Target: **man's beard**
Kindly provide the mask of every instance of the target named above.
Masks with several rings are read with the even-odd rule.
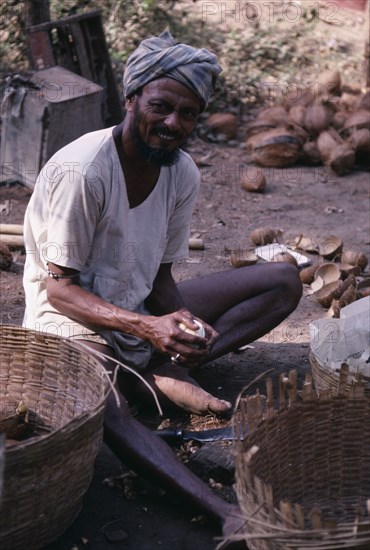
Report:
[[[140,153],[144,157],[147,162],[160,166],[171,166],[179,160],[180,150],[178,147],[172,151],[168,151],[164,148],[158,147],[151,147],[147,145],[141,137],[138,129],[140,121],[140,114],[136,108],[134,120],[131,126],[131,134]],[[157,128],[160,132],[167,134],[168,132],[167,128],[160,124]]]

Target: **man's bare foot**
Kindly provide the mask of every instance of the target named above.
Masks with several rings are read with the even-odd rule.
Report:
[[[144,376],[145,379],[156,392],[159,399],[164,406],[171,404],[189,412],[202,415],[211,413],[224,416],[231,412],[232,406],[230,402],[216,398],[209,393],[202,389],[196,381],[190,377],[186,368],[177,365],[169,364],[165,364],[156,368],[151,372]],[[140,393],[146,397],[151,395],[146,387],[140,384]]]

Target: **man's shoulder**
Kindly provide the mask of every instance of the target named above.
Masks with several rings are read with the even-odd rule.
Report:
[[[185,151],[181,149],[180,152],[178,162],[174,165],[177,169],[182,175],[187,174],[192,177],[199,177],[199,170],[196,164],[191,156]]]
[[[50,162],[66,159],[67,158],[71,160],[75,158],[80,162],[87,162],[96,157],[105,145],[109,145],[112,134],[112,128],[105,128],[92,132],[86,133],[67,144],[53,155],[49,161]]]

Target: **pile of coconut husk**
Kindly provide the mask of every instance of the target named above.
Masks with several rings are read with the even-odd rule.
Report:
[[[324,71],[319,77],[314,87],[299,89],[295,87],[287,90],[278,104],[262,109],[252,123],[248,125],[246,135],[247,151],[254,163],[265,167],[287,167],[299,163],[310,165],[326,164],[339,176],[349,172],[356,166],[370,166],[370,91],[342,83],[339,71]]]
[[[298,269],[302,283],[308,286],[307,295],[314,295],[319,303],[325,308],[329,309],[329,313],[334,317],[338,317],[342,308],[356,300],[370,295],[370,275],[365,270],[368,264],[368,257],[361,251],[345,249],[342,239],[335,235],[330,235],[317,242],[310,236],[301,234],[285,244],[286,251],[275,254],[271,245],[271,262],[287,262],[293,264]],[[283,232],[279,229],[275,229],[268,227],[260,227],[253,230],[250,234],[250,240],[256,247],[284,243]],[[237,268],[259,263],[260,259],[255,250],[247,249],[231,250],[230,262],[233,267]],[[297,262],[295,253],[302,254],[310,265],[306,267],[300,267]]]
[[[311,265],[301,270],[300,275],[302,283],[309,285],[308,294],[313,294],[322,307],[329,309],[329,313],[334,317],[339,317],[341,309],[358,299],[370,295],[370,278],[365,272],[368,262],[368,258],[362,251],[346,250],[342,240],[334,235],[329,236],[317,245],[310,237],[302,235],[295,239],[295,249],[317,255]]]

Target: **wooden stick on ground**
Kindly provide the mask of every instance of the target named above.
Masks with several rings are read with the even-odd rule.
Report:
[[[0,223],[0,234],[21,235],[23,235],[23,225],[21,224],[12,224]]]
[[[24,245],[24,240],[23,235],[7,234],[0,233],[0,242],[10,247],[23,247]]]

